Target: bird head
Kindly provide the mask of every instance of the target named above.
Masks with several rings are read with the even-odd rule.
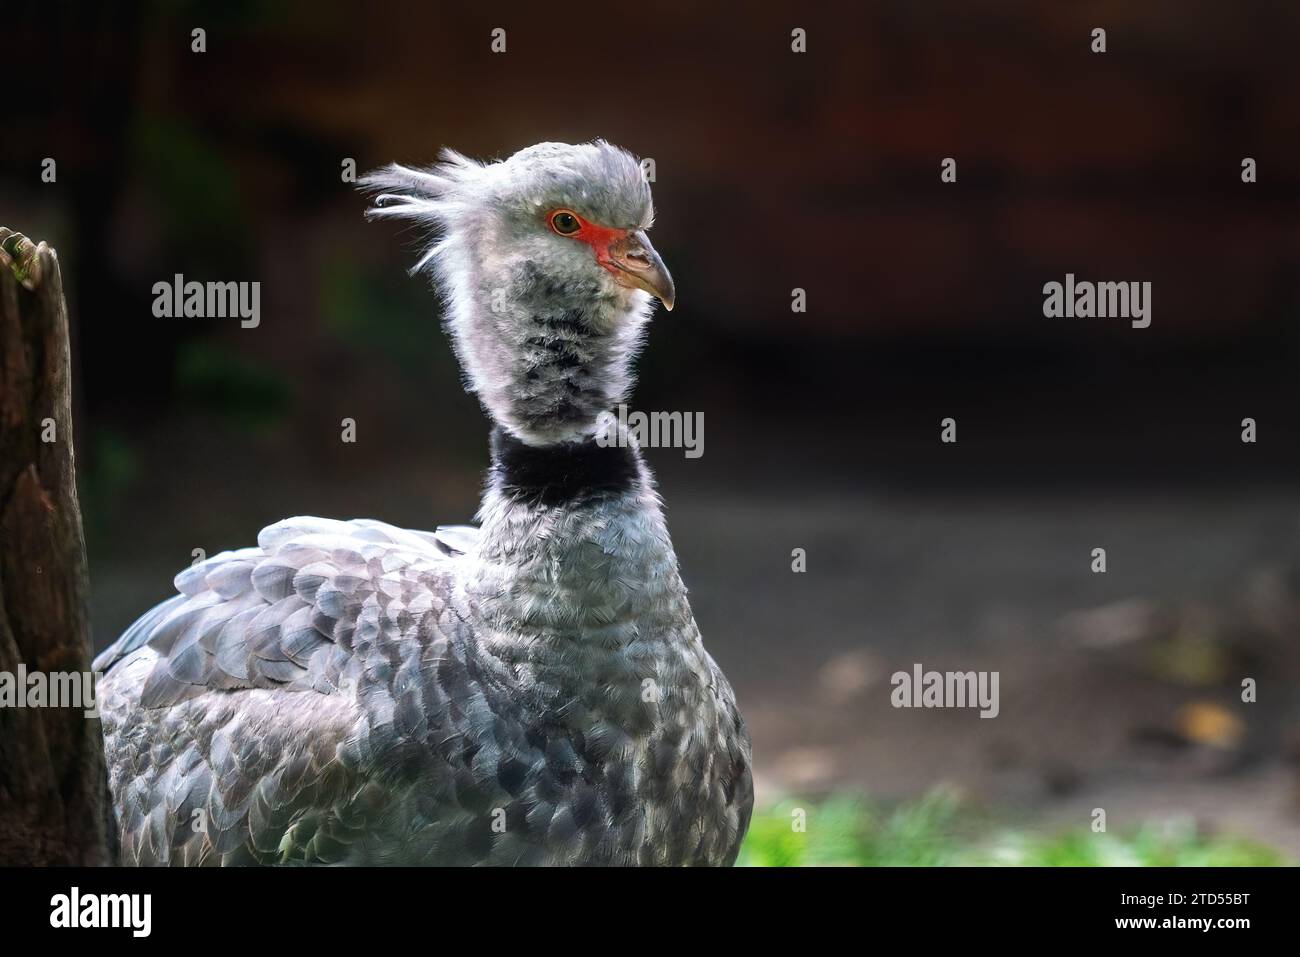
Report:
[[[593,433],[598,415],[624,399],[632,381],[630,369],[655,297],[671,310],[676,293],[670,274],[646,234],[654,219],[650,187],[637,159],[620,148],[598,141],[579,145],[544,143],[521,150],[503,161],[478,163],[448,149],[436,165],[419,169],[392,164],[365,177],[360,185],[376,193],[369,217],[405,219],[430,227],[430,245],[412,271],[430,270],[447,304],[447,321],[471,390],[478,394],[494,420],[531,445],[577,440]]]

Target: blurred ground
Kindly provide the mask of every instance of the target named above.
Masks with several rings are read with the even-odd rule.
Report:
[[[1133,827],[1143,820],[1186,817],[1300,855],[1300,785],[1294,759],[1300,722],[1294,650],[1299,599],[1294,572],[1300,502],[1283,498],[1246,502],[1185,497],[1098,502],[1053,498],[962,507],[923,498],[828,502],[817,514],[798,514],[776,501],[673,513],[675,534],[688,571],[696,565],[694,604],[707,638],[737,687],[755,739],[760,794],[845,792],[912,799],[939,784],[951,784],[970,799],[1036,827],[1085,826],[1094,807],[1106,808],[1109,828]],[[893,710],[889,675],[917,662],[936,670],[999,670],[1002,713],[989,721],[970,711]],[[807,543],[809,572],[788,582],[788,545]],[[1107,546],[1111,564],[1107,575],[1092,575],[1087,560],[1093,545]],[[1260,685],[1258,703],[1240,703],[1239,681],[1253,675]]]

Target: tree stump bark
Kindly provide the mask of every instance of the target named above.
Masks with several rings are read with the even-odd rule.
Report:
[[[88,612],[87,562],[75,478],[70,392],[70,350],[67,313],[56,252],[0,226],[0,683],[9,678],[10,696],[0,687],[0,865],[96,865],[108,863],[109,808],[100,719],[86,716],[88,689],[70,706],[59,706],[55,682],[71,682],[65,676],[89,674],[92,649]],[[18,706],[36,700],[26,677],[44,675],[47,696],[44,706]]]

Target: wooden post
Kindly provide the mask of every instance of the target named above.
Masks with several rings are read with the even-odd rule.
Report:
[[[109,806],[99,718],[85,716],[88,690],[68,707],[55,697],[73,687],[71,676],[89,674],[92,647],[88,615],[87,563],[75,479],[70,392],[70,352],[67,312],[55,250],[0,227],[0,683],[9,678],[9,699],[0,685],[0,865],[95,865],[108,863]],[[35,696],[31,680],[19,683],[22,674],[44,676],[45,706],[29,706]]]

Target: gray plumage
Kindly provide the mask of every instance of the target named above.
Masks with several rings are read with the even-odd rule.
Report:
[[[701,644],[651,477],[637,450],[605,448],[594,439],[610,427],[606,412],[626,395],[651,302],[647,287],[673,294],[665,272],[623,273],[661,266],[644,234],[652,216],[649,187],[631,155],[600,142],[586,145],[541,144],[487,166],[450,154],[428,171],[390,167],[365,181],[381,194],[374,214],[411,218],[430,227],[437,239],[419,266],[431,269],[446,301],[448,326],[471,388],[497,424],[493,468],[479,511],[480,526],[414,532],[373,521],[291,518],[262,530],[257,547],[222,553],[176,576],[176,595],[145,614],[96,660],[112,796],[125,863],[729,864],[735,859],[751,810],[750,744],[730,686]],[[546,227],[556,207],[618,232],[630,253],[611,265],[600,249]]]

